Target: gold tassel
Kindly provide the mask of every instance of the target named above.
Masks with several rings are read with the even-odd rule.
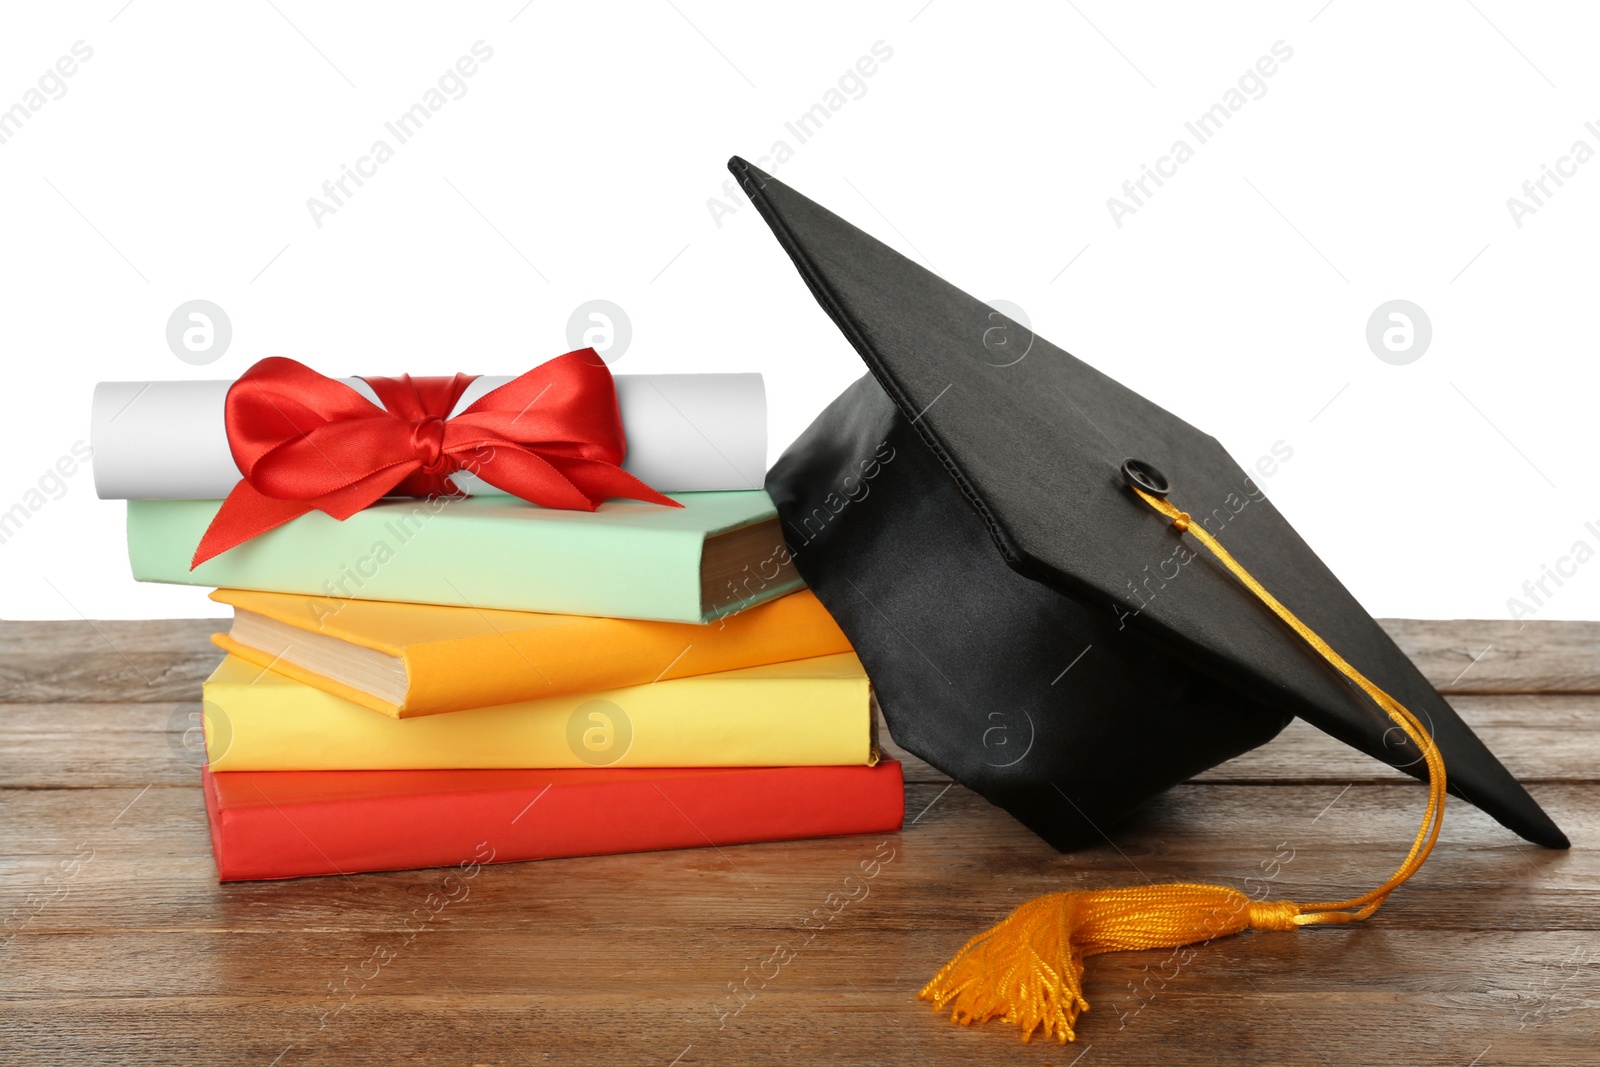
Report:
[[[1300,906],[1286,902],[1256,903],[1240,892],[1221,886],[1182,883],[1045,895],[1025,903],[991,929],[971,939],[918,995],[941,1009],[950,1006],[952,1020],[965,1025],[997,1018],[1019,1026],[1025,1043],[1038,1028],[1064,1043],[1075,1039],[1074,1025],[1079,1014],[1090,1009],[1081,989],[1085,958],[1105,952],[1177,947],[1253,929],[1293,930]]]
[[[1063,1043],[1076,1039],[1074,1023],[1089,1008],[1082,987],[1085,958],[1105,952],[1177,947],[1255,929],[1288,931],[1300,926],[1356,922],[1367,918],[1424,863],[1442,827],[1446,787],[1445,764],[1425,727],[1408,710],[1358,672],[1260,585],[1206,530],[1191,526],[1190,517],[1166,500],[1133,487],[1137,496],[1169,518],[1179,535],[1189,531],[1255,595],[1328,662],[1361,688],[1422,751],[1429,771],[1429,800],[1421,825],[1405,860],[1388,880],[1369,892],[1344,901],[1304,904],[1282,901],[1257,902],[1228,887],[1185,883],[1051,894],[1024,903],[997,925],[970,940],[917,995],[940,1009],[950,1006],[952,1020],[965,1025],[997,1018],[1018,1026],[1026,1043],[1038,1028]]]

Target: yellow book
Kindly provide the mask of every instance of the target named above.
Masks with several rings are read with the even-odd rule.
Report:
[[[211,599],[233,606],[236,616],[230,633],[214,635],[213,642],[231,654],[394,718],[428,715],[667,680],[850,651],[850,643],[811,591],[803,590],[703,625],[321,597],[219,588]]]
[[[204,722],[209,763],[212,771],[843,765],[862,765],[876,762],[871,694],[867,675],[853,652],[718,673],[398,721],[374,714],[358,704],[229,655],[204,684]]]

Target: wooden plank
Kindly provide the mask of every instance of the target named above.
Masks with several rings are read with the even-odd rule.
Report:
[[[210,634],[227,627],[226,620],[202,620],[17,622],[0,620],[0,703],[28,703],[90,701],[134,702],[139,701],[165,702],[196,699],[199,687],[223,656],[209,641]]]
[[[227,620],[18,622],[0,620],[0,703],[173,701],[193,698],[196,685],[214,668],[221,656],[208,641],[210,633],[226,628]],[[1379,620],[1434,685],[1447,693],[1510,692],[1600,692],[1600,623]]]
[[[32,665],[34,673],[44,673],[53,660],[63,660],[109,649],[131,656],[162,653],[193,654],[207,648],[210,634],[228,627],[226,619],[13,621],[0,619],[0,647],[6,664]]]
[[[1383,619],[1379,621],[1431,682],[1444,693],[1600,692],[1600,622],[1513,621],[1439,621]]]
[[[179,702],[0,705],[0,787],[139,788],[149,784],[193,785],[205,757],[199,700]]]
[[[1593,737],[1600,720],[1600,698],[1592,695],[1518,696],[1496,695],[1452,695],[1451,702],[1463,719],[1498,758],[1524,784],[1543,781],[1594,781],[1600,773]],[[1402,773],[1336,740],[1303,720],[1294,719],[1274,741],[1200,775],[1202,781],[1365,781],[1388,780]]]
[[[1382,879],[1399,858],[1415,829],[1423,801],[1420,785],[1398,783],[1350,787],[1192,784],[1175,788],[1115,830],[1115,842],[1067,855],[1054,853],[998,809],[961,787],[916,786],[908,791],[908,826],[891,847],[910,858],[897,871],[922,868],[944,897],[1018,902],[1020,892],[1179,878],[1226,882],[1252,891],[1270,881],[1273,895],[1312,897],[1355,893]],[[275,901],[284,911],[266,918],[302,922],[308,911],[321,911],[318,928],[381,929],[384,902],[407,901],[439,883],[443,872],[427,871],[230,886],[216,885],[203,806],[194,788],[156,787],[143,790],[12,790],[0,815],[0,916],[28,903],[28,896],[64,884],[67,892],[29,918],[23,936],[68,932],[162,929],[181,913],[200,925],[229,900]],[[1540,786],[1539,798],[1573,836],[1573,851],[1533,849],[1474,809],[1455,804],[1435,856],[1385,914],[1401,915],[1418,908],[1417,921],[1443,928],[1600,928],[1600,804],[1600,785]],[[748,919],[741,910],[752,895],[798,892],[797,902],[825,895],[879,839],[839,839],[510,865],[476,888],[474,899],[521,910],[526,896],[548,911],[557,892],[577,911],[553,917],[580,925],[594,901],[621,904],[634,874],[701,881],[701,887],[680,905],[737,926]],[[682,926],[676,917],[655,911],[627,917],[629,924]],[[1438,894],[1459,891],[1463,899],[1454,909],[1430,909]],[[70,877],[49,877],[74,857],[85,857]]]
[[[794,968],[852,976],[842,990],[816,994],[765,989],[746,1012],[724,1027],[707,1008],[672,994],[628,1001],[608,992],[558,997],[503,991],[491,996],[456,991],[469,968],[428,976],[420,959],[392,977],[418,991],[409,995],[369,995],[319,1030],[323,1002],[313,999],[160,998],[135,1003],[122,998],[41,1003],[13,1038],[19,1061],[34,1064],[107,1064],[246,1063],[270,1067],[389,1063],[519,1065],[560,1063],[707,1067],[721,1064],[968,1065],[1216,1067],[1217,1063],[1320,1067],[1330,1064],[1449,1065],[1577,1065],[1593,1062],[1591,995],[1564,987],[1541,1003],[1518,976],[1505,984],[1486,974],[1460,989],[1427,992],[1276,990],[1277,968],[1259,964],[1247,973],[1260,992],[1218,995],[1203,988],[1215,968],[1192,967],[1136,1014],[1132,993],[1114,1005],[1108,998],[1128,984],[1152,980],[1124,957],[1098,959],[1086,992],[1097,1007],[1086,1017],[1078,1044],[1021,1043],[1009,1027],[955,1027],[903,993],[913,976],[882,961],[899,946],[892,942],[841,945]],[[1297,968],[1343,966],[1358,974],[1364,960],[1308,950],[1298,954]],[[62,1048],[65,1037],[85,1054]]]

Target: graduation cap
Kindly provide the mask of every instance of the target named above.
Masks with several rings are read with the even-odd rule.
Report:
[[[784,453],[766,478],[798,569],[856,646],[896,742],[1006,810],[1060,851],[1102,843],[1120,818],[1171,786],[1270,740],[1296,715],[1363,752],[1441,787],[1476,806],[1531,843],[1565,849],[1568,839],[1336,578],[1216,440],[1026,329],[736,156],[729,166],[816,297],[869,367]],[[945,974],[935,997],[967,1019],[999,1015],[1070,1038],[1081,992],[1024,1007]],[[1325,922],[1326,909],[1272,916],[1239,906],[1245,926]],[[1125,896],[1099,905],[1125,920],[1124,906],[1162,911],[1170,902],[1131,901]],[[974,939],[962,955],[1000,951],[993,931]],[[1020,352],[993,345],[996,327],[1030,343]],[[1426,823],[1408,865],[1432,846]]]

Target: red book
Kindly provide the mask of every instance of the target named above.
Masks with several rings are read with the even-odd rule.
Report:
[[[900,763],[888,759],[875,766],[734,768],[344,771],[203,771],[204,790],[220,880],[225,882],[490,863],[898,831],[903,818],[904,796]]]

